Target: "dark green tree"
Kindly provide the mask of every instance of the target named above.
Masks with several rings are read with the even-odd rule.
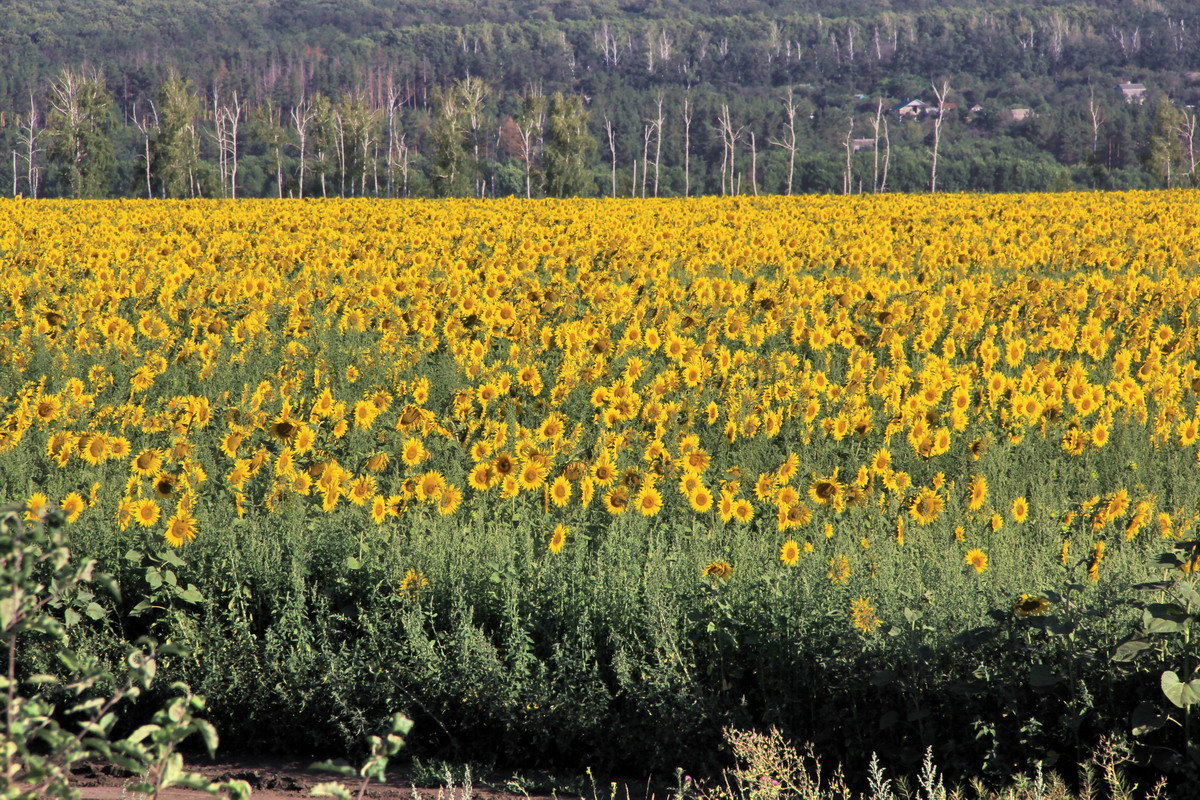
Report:
[[[114,124],[113,101],[105,86],[103,78],[98,72],[63,70],[50,86],[51,109],[47,119],[47,132],[49,136],[48,158],[67,194],[73,197],[101,197],[108,194],[115,169],[115,162],[112,135]]]
[[[471,179],[468,146],[468,115],[458,86],[436,88],[433,94],[436,107],[434,120],[430,132],[430,141],[432,148],[432,180],[435,192],[442,197],[461,197],[471,193]]]
[[[588,113],[584,106],[582,96],[554,93],[549,105],[544,148],[544,163],[547,193],[552,196],[592,196],[595,192],[595,178],[591,168],[597,147],[597,142],[588,129]]]
[[[201,193],[201,178],[200,141],[198,122],[200,101],[191,86],[177,75],[173,73],[161,87],[159,95],[159,125],[153,148],[154,171],[158,177],[165,195],[175,197],[195,197]]]

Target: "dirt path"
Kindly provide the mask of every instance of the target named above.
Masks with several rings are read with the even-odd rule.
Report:
[[[187,764],[186,770],[201,773],[213,781],[245,780],[253,789],[252,800],[295,800],[310,796],[310,789],[317,784],[339,779],[335,775],[308,770],[307,763],[263,759],[255,760],[219,762],[201,765]],[[77,779],[75,785],[81,789],[83,800],[133,800],[124,788],[131,780],[111,768],[86,765],[76,771]],[[467,800],[458,786],[452,794],[442,789],[414,788],[406,776],[397,773],[389,776],[387,784],[372,783],[365,796],[373,800]],[[516,795],[481,786],[474,786],[469,800],[544,800],[538,796]],[[160,794],[160,800],[212,800],[212,796],[203,792],[180,789],[172,789]],[[346,780],[346,785],[356,794],[357,787]],[[556,800],[566,800],[566,795],[559,795]]]

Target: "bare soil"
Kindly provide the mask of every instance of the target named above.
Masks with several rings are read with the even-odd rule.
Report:
[[[240,758],[204,764],[189,763],[184,767],[191,772],[199,772],[214,781],[244,780],[253,788],[252,800],[294,800],[310,796],[310,789],[318,783],[341,780],[356,798],[358,785],[330,773],[309,770],[305,762],[271,759]],[[75,770],[75,785],[81,789],[83,800],[133,800],[124,788],[132,782],[129,776],[108,765],[85,764]],[[416,798],[411,780],[401,772],[389,774],[386,784],[371,783],[364,797],[374,800],[448,800],[448,793],[436,788],[416,788]],[[481,783],[473,785],[471,800],[546,800],[546,796],[515,794]],[[212,796],[203,792],[181,789],[170,789],[159,795],[159,800],[212,800]],[[454,798],[461,800],[461,790],[456,786]],[[560,794],[553,800],[565,800],[566,795]]]

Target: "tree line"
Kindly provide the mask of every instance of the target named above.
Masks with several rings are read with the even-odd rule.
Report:
[[[609,97],[593,98],[573,92],[504,92],[480,76],[465,76],[417,97],[399,76],[391,76],[377,99],[362,86],[331,96],[317,91],[288,104],[248,99],[239,89],[214,85],[204,91],[174,72],[152,94],[123,113],[102,72],[87,67],[60,70],[21,112],[4,111],[0,142],[7,144],[11,195],[81,197],[320,197],[673,196],[780,193],[968,190],[987,191],[1196,185],[1196,110],[1148,89],[1132,103],[1112,85],[1077,87],[1072,101],[1015,116],[1012,109],[977,102],[947,79],[927,84],[914,113],[893,97],[857,95],[834,103],[805,87],[789,86],[758,95],[724,95],[710,86],[617,90]]]

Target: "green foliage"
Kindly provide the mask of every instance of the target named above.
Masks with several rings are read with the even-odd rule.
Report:
[[[408,735],[413,725],[412,721],[399,712],[392,716],[390,731],[384,736],[370,736],[369,741],[369,755],[357,771],[341,760],[315,763],[311,768],[335,773],[347,777],[361,777],[358,791],[356,796],[361,800],[372,780],[381,783],[386,782],[386,772],[390,759],[396,755],[405,744],[404,737]],[[353,800],[352,792],[339,782],[330,782],[317,785],[311,791],[311,796],[340,798],[338,800]]]
[[[161,664],[184,651],[143,638],[126,646],[121,665],[111,669],[95,656],[71,647],[72,632],[84,627],[84,618],[97,622],[109,615],[93,591],[98,587],[119,598],[114,578],[95,570],[95,561],[75,562],[63,536],[60,515],[54,511],[45,519],[22,520],[23,508],[0,508],[0,635],[6,646],[6,673],[0,677],[0,689],[6,694],[0,795],[7,800],[38,800],[80,797],[72,782],[71,768],[83,760],[101,758],[142,777],[127,790],[151,797],[172,786],[198,789],[233,800],[248,798],[251,790],[242,780],[216,784],[199,775],[184,772],[177,746],[195,733],[202,738],[211,755],[217,747],[217,733],[211,724],[195,716],[205,705],[181,683],[171,688],[179,694],[154,715],[153,721],[122,737],[117,714],[151,688]],[[28,673],[24,650],[39,649],[53,657],[47,672]]]
[[[70,196],[77,198],[108,196],[115,167],[112,135],[115,125],[113,101],[99,73],[78,73],[65,69],[52,83],[50,93],[52,107],[47,119],[47,132],[50,138],[47,156],[60,174],[59,180],[64,183]]]
[[[545,172],[546,190],[549,195],[561,197],[574,196],[591,196],[595,191],[595,183],[591,168],[591,163],[597,148],[596,140],[588,131],[588,113],[584,107],[582,98],[576,95],[565,95],[561,92],[554,94],[549,103],[545,141]]]

